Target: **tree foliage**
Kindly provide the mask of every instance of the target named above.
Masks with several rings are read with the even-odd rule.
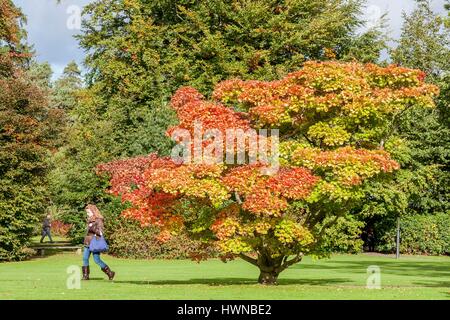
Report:
[[[439,92],[436,86],[425,83],[425,74],[421,71],[393,66],[383,68],[372,64],[334,62],[306,62],[302,69],[288,74],[280,80],[264,81],[232,79],[218,83],[209,100],[192,88],[181,88],[173,95],[171,104],[177,113],[179,125],[168,130],[169,134],[176,130],[191,131],[196,121],[202,121],[202,135],[212,128],[224,136],[227,129],[280,128],[280,148],[281,162],[278,170],[270,170],[274,154],[253,164],[232,165],[219,161],[187,162],[151,155],[111,162],[98,167],[99,173],[106,172],[111,176],[111,193],[122,197],[123,201],[131,203],[132,207],[123,212],[124,216],[136,219],[144,225],[152,224],[161,227],[160,241],[165,241],[174,233],[184,228],[194,235],[212,243],[220,249],[224,260],[238,256],[260,268],[260,283],[275,283],[280,272],[300,260],[304,254],[319,252],[326,232],[339,218],[349,214],[365,196],[364,188],[368,181],[386,178],[400,166],[383,147],[390,143],[392,127],[406,110],[413,108],[434,108],[433,97]],[[201,146],[202,150],[208,150],[212,145],[220,150],[221,144],[206,138]],[[258,142],[275,143],[270,138],[259,137]],[[196,149],[195,142],[186,142],[187,150]],[[233,148],[227,152],[241,151]]]
[[[24,30],[20,26],[20,21],[24,21],[24,17],[21,11],[15,6],[11,0],[0,0],[0,43],[2,46],[7,46],[10,48],[18,46],[24,34]]]
[[[445,27],[443,17],[433,12],[430,0],[420,0],[416,2],[416,9],[409,14],[403,13],[403,20],[402,33],[397,46],[392,52],[392,57],[395,62],[407,66],[413,66],[425,72],[428,76],[430,81],[439,82],[442,78],[449,70],[448,62],[450,59],[450,29]]]
[[[48,129],[51,125],[51,117],[47,108],[47,96],[40,86],[36,85],[25,68],[31,55],[24,51],[20,51],[24,47],[21,42],[24,33],[20,25],[22,17],[20,12],[11,1],[0,0],[0,7],[0,260],[21,259],[25,254],[23,250],[32,233],[34,225],[44,211],[46,200],[45,176],[47,169],[46,159],[48,155],[48,149],[52,144],[51,133]]]
[[[219,81],[238,76],[245,79],[271,80],[283,76],[303,62],[312,59],[327,59],[332,58],[376,60],[385,42],[377,28],[360,36],[356,31],[363,23],[360,17],[361,2],[352,0],[320,1],[303,0],[289,1],[262,0],[258,1],[183,1],[103,0],[92,2],[85,7],[82,33],[78,38],[82,48],[86,50],[87,88],[78,94],[76,106],[70,111],[73,124],[67,132],[67,144],[56,154],[57,170],[52,173],[57,204],[68,212],[68,217],[82,221],[84,205],[88,202],[108,202],[102,192],[104,182],[95,175],[94,169],[97,164],[117,158],[149,154],[153,151],[165,156],[171,151],[172,143],[165,134],[166,128],[176,124],[175,111],[167,106],[171,96],[181,86],[190,85],[205,93],[210,93]]]
[[[359,38],[368,34],[358,35],[356,31],[363,23],[360,13],[362,1],[314,1],[306,0],[284,1],[261,0],[255,1],[175,1],[110,0],[94,2],[86,7],[85,12],[89,17],[84,23],[84,34],[80,37],[81,45],[88,50],[87,63],[92,69],[91,75],[92,81],[101,80],[104,88],[112,93],[119,91],[140,94],[140,99],[161,97],[152,95],[157,89],[169,96],[182,85],[190,84],[202,92],[209,93],[218,81],[234,77],[270,80],[283,76],[304,61],[314,59],[345,58],[368,59],[352,51],[358,42],[358,52],[366,50],[377,59],[380,52],[379,43],[384,43],[381,34],[371,29],[371,40],[362,44]]]
[[[82,89],[83,84],[81,72],[76,62],[72,61],[65,67],[62,74],[60,78],[56,80],[53,88],[52,103],[52,107],[64,110],[70,116],[70,112],[76,107],[77,103],[77,92]]]
[[[389,148],[395,147],[397,151],[392,151],[393,156],[401,165],[402,169],[397,171],[391,184],[383,184],[375,183],[371,188],[371,196],[363,208],[363,214],[371,216],[378,215],[385,216],[389,219],[400,214],[433,214],[441,212],[446,212],[450,209],[449,194],[449,154],[450,146],[449,107],[450,97],[449,93],[450,29],[446,28],[442,17],[434,13],[431,8],[430,1],[417,1],[417,8],[410,14],[404,14],[404,20],[401,37],[397,47],[392,52],[393,60],[402,66],[421,69],[427,73],[427,79],[440,87],[440,95],[435,98],[437,108],[432,109],[412,108],[403,114],[403,121],[396,126],[393,133],[396,137]]]

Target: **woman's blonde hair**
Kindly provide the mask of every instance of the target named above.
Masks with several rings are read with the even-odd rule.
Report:
[[[92,204],[88,204],[85,209],[87,210],[89,209],[93,214],[95,218],[99,218],[103,219],[103,217],[100,212],[100,211],[97,207],[96,205]]]

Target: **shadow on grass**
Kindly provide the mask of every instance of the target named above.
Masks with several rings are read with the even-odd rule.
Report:
[[[423,286],[421,287],[439,288],[447,288],[449,289],[449,293],[448,293],[450,296],[450,281],[420,281],[416,282],[413,282],[414,285]]]
[[[45,254],[43,255],[37,253],[31,256],[30,257],[27,261],[39,260],[48,258],[52,256],[63,254],[74,254],[77,252],[74,250],[69,250],[49,249],[45,249]],[[80,261],[81,259],[81,255],[79,255],[80,257]]]
[[[30,279],[0,279],[0,282],[27,282],[34,281],[37,279]],[[97,281],[101,280],[104,281],[108,279],[106,277],[104,278],[97,277],[93,278],[91,277],[88,281]],[[87,280],[81,280],[84,282]]]
[[[79,247],[79,244],[75,244],[65,239],[61,240],[55,240],[53,243],[49,241],[45,241],[41,243],[38,240],[34,240],[28,245],[28,249],[34,250],[34,254],[31,255],[28,260],[38,260],[42,258],[45,258],[63,253],[70,253],[70,252],[74,253],[78,250],[71,248],[74,247]],[[42,255],[40,250],[44,250],[45,253]],[[71,249],[66,249],[69,248]]]
[[[358,270],[365,273],[368,266],[375,265],[381,268],[382,272],[395,275],[408,276],[442,277],[450,277],[450,264],[443,262],[428,262],[426,261],[422,262],[400,261],[397,260],[389,261],[363,260],[359,261],[339,261],[334,260],[330,261],[325,261],[325,263],[318,264],[312,263],[302,263],[292,266],[291,269],[300,269],[333,270],[343,270],[348,273]]]
[[[154,281],[150,280],[146,281],[143,280],[139,281],[125,281],[115,280],[114,283],[120,283],[142,285],[187,285],[200,284],[212,286],[235,285],[247,285],[258,284],[257,279],[239,278],[213,278],[209,279],[197,279],[175,280],[158,280]],[[349,279],[327,278],[329,279],[278,279],[278,286],[289,285],[315,285],[324,286],[332,284],[338,284],[342,283],[349,282]]]

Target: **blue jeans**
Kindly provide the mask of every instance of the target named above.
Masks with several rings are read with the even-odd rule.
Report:
[[[89,260],[91,252],[88,247],[85,246],[84,248],[83,255],[83,266],[89,266]],[[102,261],[100,257],[100,253],[94,253],[92,252],[95,263],[101,267],[102,269],[106,267],[107,266],[105,262]]]

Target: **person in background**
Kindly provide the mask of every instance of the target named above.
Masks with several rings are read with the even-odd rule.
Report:
[[[83,276],[83,280],[89,280],[90,269],[89,264],[89,260],[91,253],[92,253],[95,263],[100,266],[101,270],[108,276],[109,280],[114,280],[115,272],[111,271],[104,261],[102,261],[100,257],[100,253],[90,251],[89,247],[90,243],[94,236],[99,237],[103,236],[103,217],[100,212],[98,208],[93,204],[89,204],[86,208],[87,218],[87,232],[84,241],[83,264],[82,268]]]
[[[43,243],[44,238],[47,236],[49,237],[50,243],[54,243],[51,236],[51,216],[50,214],[46,214],[48,215],[44,218],[42,226],[42,236],[40,242],[41,243]]]
[[[369,228],[368,232],[367,233],[367,240],[369,252],[374,252],[375,250],[375,237],[374,232],[372,228]]]

